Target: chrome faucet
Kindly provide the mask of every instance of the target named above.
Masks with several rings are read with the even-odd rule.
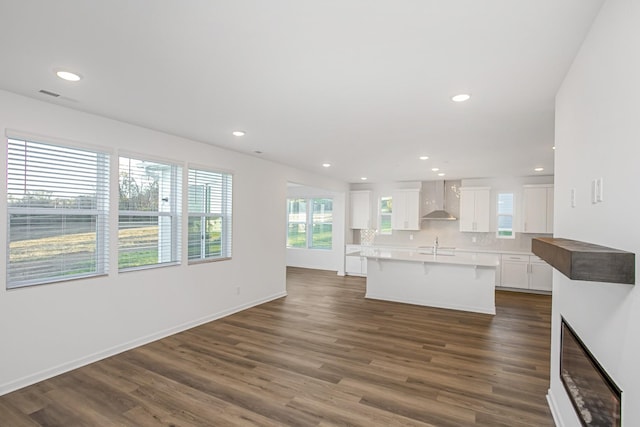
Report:
[[[436,255],[437,255],[439,244],[438,240],[438,236],[436,236],[433,249],[433,254]]]

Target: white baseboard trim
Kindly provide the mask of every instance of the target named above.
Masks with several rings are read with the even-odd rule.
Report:
[[[33,373],[0,385],[0,396],[53,377],[126,351],[198,326],[230,315],[286,296],[288,292],[284,291],[270,296],[215,313],[160,331],[106,349],[62,364]]]
[[[556,400],[551,389],[548,389],[548,392],[546,396],[552,416],[556,427],[564,427],[564,423],[562,420]]]
[[[379,300],[395,302],[439,308],[449,309],[463,311],[494,315],[496,314],[495,305],[492,309],[488,307],[472,306],[461,305],[437,302],[438,301],[426,301],[389,297],[382,295],[377,295],[369,293],[366,293],[365,298]]]

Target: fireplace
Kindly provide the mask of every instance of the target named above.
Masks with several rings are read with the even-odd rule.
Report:
[[[560,373],[561,380],[583,426],[587,427],[596,426],[621,426],[621,391],[616,385],[566,321],[562,317],[561,326],[561,340]]]

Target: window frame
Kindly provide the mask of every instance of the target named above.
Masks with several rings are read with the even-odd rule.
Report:
[[[295,196],[293,197],[287,197],[286,247],[288,249],[320,250],[321,251],[333,250],[333,223],[333,208],[334,198],[330,196],[319,196],[311,197],[303,196],[299,197]],[[332,205],[331,214],[331,222],[317,222],[317,224],[331,224],[331,245],[327,247],[318,246],[314,245],[314,226],[316,222],[314,218],[314,208],[316,200],[330,200]],[[289,244],[289,234],[290,224],[305,225],[305,242],[304,246],[293,246]],[[305,203],[305,216],[304,220],[291,221],[290,202],[293,200],[303,200]]]
[[[496,198],[496,238],[501,239],[515,239],[516,232],[514,226],[515,216],[516,196],[513,191],[502,191],[497,193]],[[512,203],[511,209],[511,213],[501,213],[500,208],[500,195],[511,195]],[[509,230],[500,228],[500,221],[501,217],[511,217],[511,229]],[[508,235],[501,234],[501,232],[505,232],[505,231],[509,231],[512,233]]]
[[[110,182],[112,151],[106,148],[49,137],[7,132],[5,136],[6,144],[6,198],[7,202],[6,277],[5,287],[7,290],[102,276],[109,274],[109,242]],[[89,240],[93,255],[73,259],[73,249],[82,245],[76,242],[64,243],[62,247],[51,245],[47,247],[60,248],[59,258],[53,258],[43,265],[51,269],[50,274],[39,277],[33,275],[21,280],[10,277],[15,268],[11,261],[12,249],[12,215],[22,215],[27,217],[29,221],[36,217],[58,216],[65,231],[69,231],[68,224],[75,217],[90,217],[90,231],[67,232],[46,237],[75,236],[86,234],[94,234],[94,238]],[[41,187],[37,192],[50,193],[48,197],[56,197],[53,207],[23,206],[11,206],[11,196],[21,194],[11,185],[14,180],[21,181],[25,197],[29,192],[28,187]],[[83,197],[88,197],[92,201],[93,207],[65,207],[65,200],[81,202]],[[46,167],[37,165],[48,158],[61,158],[63,155],[68,161],[47,163]],[[90,270],[74,273],[78,269],[76,262],[87,263]],[[18,145],[23,145],[22,153],[12,153]],[[60,186],[48,186],[58,179]],[[67,166],[74,163],[78,164],[74,170]],[[95,156],[95,164],[86,161]],[[11,162],[21,159],[22,164]],[[82,247],[80,253],[88,251]],[[65,267],[54,267],[58,263]],[[23,166],[24,172],[19,173]],[[32,239],[20,240],[24,242]]]
[[[207,262],[214,262],[232,259],[233,247],[233,206],[234,178],[233,173],[226,171],[194,165],[188,165],[187,170],[187,178],[186,182],[187,188],[187,260],[188,264],[195,264]],[[220,213],[211,212],[207,212],[210,206],[204,209],[204,212],[196,211],[191,211],[191,199],[192,171],[197,175],[198,172],[205,175],[220,175],[220,189],[213,188],[220,191]],[[201,226],[206,222],[208,218],[220,218],[221,222],[221,229],[220,240],[221,250],[220,255],[214,255],[206,256],[206,228]],[[197,258],[192,258],[190,252],[190,244],[191,233],[189,228],[191,223],[191,218],[198,218],[202,221],[200,229],[200,256]]]
[[[393,231],[392,223],[393,201],[393,196],[380,196],[378,200],[378,235],[391,235]],[[384,200],[389,200],[391,204],[390,209],[388,213],[382,213],[382,204]],[[382,226],[384,217],[388,217],[389,228],[388,231],[383,230]]]
[[[119,273],[177,265],[182,263],[182,213],[183,167],[181,163],[165,159],[160,159],[144,154],[120,151],[117,158],[118,168],[117,185],[120,193],[121,185],[121,162],[123,158],[143,163],[149,163],[169,168],[169,180],[158,184],[158,210],[150,210],[121,209],[119,200],[117,215],[117,251],[118,257],[117,264]],[[121,266],[121,256],[123,252],[121,244],[122,238],[121,233],[122,217],[134,218],[139,217],[157,217],[158,255],[158,262],[135,265]],[[170,229],[169,234],[169,242],[164,254],[169,253],[169,259],[165,261],[160,260],[162,248],[160,248],[161,242],[162,227],[161,220],[169,218]],[[161,193],[161,186],[168,182],[169,192],[168,201],[163,200],[166,193]],[[162,210],[160,202],[169,202]]]

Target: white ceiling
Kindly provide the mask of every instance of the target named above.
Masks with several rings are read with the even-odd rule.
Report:
[[[353,182],[366,175],[370,182],[438,179],[431,167],[440,167],[447,179],[534,175],[533,168],[542,165],[545,174],[553,172],[554,96],[603,0],[107,0],[0,0],[0,88],[27,96],[224,147]],[[78,83],[65,82],[54,75],[57,68],[69,69],[85,77]],[[460,92],[472,93],[471,101],[455,104],[449,98]],[[55,99],[39,93],[42,88],[63,95]],[[242,139],[231,135],[236,128],[248,132]],[[423,153],[431,157],[426,162],[418,159]],[[323,169],[323,161],[333,165]]]

